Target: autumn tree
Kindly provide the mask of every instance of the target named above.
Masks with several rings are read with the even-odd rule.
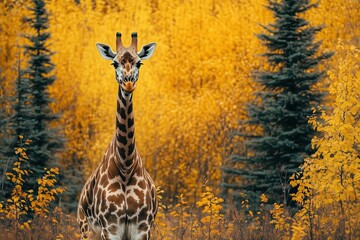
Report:
[[[13,228],[12,231],[15,232],[16,239],[22,239],[26,236],[19,236],[24,229],[30,229],[33,224],[33,219],[28,217],[32,215],[49,220],[50,213],[50,203],[55,200],[57,195],[65,191],[65,189],[61,187],[55,187],[57,181],[56,177],[59,173],[58,168],[44,169],[44,174],[40,176],[37,180],[34,188],[30,189],[26,189],[24,186],[32,174],[31,167],[29,163],[28,164],[29,159],[26,153],[27,147],[31,144],[31,140],[23,141],[23,136],[19,135],[19,141],[14,150],[17,159],[6,172],[7,181],[12,182],[11,194],[6,201],[0,201],[0,219],[6,219],[11,223],[8,227]],[[53,217],[52,221],[57,221]]]
[[[341,239],[356,239],[360,234],[360,175],[359,171],[360,167],[360,75],[360,49],[354,46],[340,42],[337,48],[337,52],[342,55],[339,61],[339,65],[327,73],[331,79],[330,92],[335,101],[331,104],[332,111],[327,113],[324,109],[319,109],[321,116],[311,118],[312,127],[321,134],[313,138],[312,143],[317,150],[313,155],[305,160],[300,178],[294,176],[292,184],[298,187],[298,192],[294,196],[294,200],[299,203],[302,207],[296,215],[296,224],[303,234],[313,240],[315,235],[320,235],[324,238]]]
[[[54,101],[49,95],[49,86],[53,84],[55,77],[52,72],[54,68],[54,64],[50,61],[53,53],[49,48],[50,31],[48,31],[49,25],[49,21],[45,1],[41,0],[32,0],[29,8],[29,17],[23,18],[30,26],[33,31],[25,36],[29,43],[24,46],[25,54],[28,58],[27,67],[24,71],[23,79],[30,82],[31,96],[31,107],[32,114],[30,118],[32,122],[29,135],[24,135],[33,141],[31,148],[29,148],[30,163],[34,171],[35,179],[42,174],[44,167],[56,164],[56,157],[54,154],[62,147],[62,141],[57,128],[51,125],[59,116],[51,111],[50,106]]]
[[[247,150],[244,155],[232,155],[232,161],[242,164],[241,169],[225,169],[229,173],[242,176],[242,182],[235,185],[227,185],[227,187],[241,189],[250,197],[255,197],[264,192],[271,197],[271,201],[281,202],[285,205],[289,203],[292,189],[289,183],[289,177],[298,170],[305,157],[313,153],[310,142],[315,132],[308,123],[308,119],[312,114],[312,108],[317,107],[323,98],[323,94],[314,88],[324,74],[319,65],[322,61],[329,58],[333,53],[319,53],[321,42],[315,40],[315,35],[321,30],[323,26],[313,26],[303,17],[305,12],[317,6],[308,0],[285,0],[277,1],[269,0],[267,7],[274,14],[275,22],[263,27],[267,33],[257,35],[267,50],[263,55],[267,61],[267,65],[260,71],[255,73],[254,80],[261,85],[261,89],[256,92],[256,99],[248,105],[247,110],[249,119],[246,123],[261,128],[260,134],[247,134],[246,146]]]

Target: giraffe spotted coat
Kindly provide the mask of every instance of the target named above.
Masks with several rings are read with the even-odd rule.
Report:
[[[135,135],[132,97],[138,79],[141,60],[149,58],[155,49],[155,43],[145,45],[139,53],[136,52],[137,46],[137,33],[132,33],[132,45],[128,48],[124,48],[121,42],[121,34],[117,32],[117,53],[112,52],[111,48],[104,44],[97,44],[99,52],[105,59],[112,60],[119,86],[117,101],[116,122],[116,131],[99,165],[86,182],[80,196],[77,215],[82,239],[87,239],[93,236],[106,240],[145,240],[150,239],[150,229],[154,221],[158,207],[155,184],[145,169],[135,144]]]
[[[155,217],[157,206],[155,188],[153,182],[143,166],[139,155],[136,152],[134,158],[134,165],[129,172],[119,169],[116,158],[115,149],[115,138],[113,138],[104,156],[100,165],[90,177],[86,183],[83,190],[83,194],[81,194],[79,211],[80,221],[86,223],[87,221],[89,225],[99,236],[103,230],[104,239],[118,239],[110,236],[119,236],[119,239],[134,239],[130,237],[142,232],[147,233],[150,229],[149,222],[153,222]],[[84,223],[81,232],[87,232],[87,230]],[[148,239],[144,233],[144,237],[138,239]],[[102,229],[105,225],[107,229]]]

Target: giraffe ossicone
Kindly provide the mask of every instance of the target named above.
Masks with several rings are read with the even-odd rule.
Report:
[[[116,33],[116,53],[109,46],[101,43],[96,44],[101,57],[111,61],[115,69],[116,79],[119,84],[117,100],[116,123],[116,131],[99,165],[86,182],[81,193],[78,206],[77,217],[81,233],[81,239],[88,239],[92,233],[104,240],[145,240],[150,239],[150,229],[155,219],[158,206],[155,184],[145,169],[135,144],[134,118],[132,97],[139,77],[139,70],[143,60],[150,58],[156,47],[155,43],[144,45],[141,50],[137,53],[137,34],[133,32],[131,45],[127,48],[123,46],[121,39],[121,33]]]

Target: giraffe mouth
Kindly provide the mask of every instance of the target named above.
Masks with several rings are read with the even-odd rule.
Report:
[[[134,90],[136,86],[135,82],[129,81],[121,83],[121,87],[124,88],[122,89],[129,93],[132,93]]]

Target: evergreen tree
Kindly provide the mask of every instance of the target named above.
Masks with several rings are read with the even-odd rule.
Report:
[[[242,165],[241,169],[228,167],[224,168],[224,172],[241,177],[242,182],[238,184],[224,184],[224,187],[241,190],[251,199],[259,198],[261,193],[267,194],[272,201],[289,204],[291,191],[295,191],[289,184],[289,177],[298,170],[305,157],[313,153],[311,146],[311,140],[315,133],[308,123],[308,119],[312,114],[312,108],[317,107],[322,100],[324,94],[314,88],[324,74],[325,70],[320,70],[319,63],[331,57],[332,53],[319,53],[321,42],[315,40],[315,35],[321,30],[323,26],[311,26],[308,21],[301,16],[308,10],[317,6],[308,0],[269,0],[267,8],[274,13],[275,23],[263,27],[267,33],[257,35],[268,50],[263,55],[267,60],[269,66],[254,74],[254,80],[260,83],[262,89],[256,93],[256,100],[248,105],[247,110],[249,118],[248,124],[261,127],[261,133],[257,136],[247,136],[246,141],[247,154],[232,155],[233,162]]]
[[[12,189],[12,183],[6,179],[5,174],[13,164],[17,157],[14,150],[17,145],[19,140],[19,136],[27,138],[31,134],[31,130],[34,125],[34,120],[32,119],[33,113],[31,97],[31,83],[29,79],[23,77],[23,72],[20,67],[21,60],[19,55],[17,70],[18,75],[15,82],[14,96],[10,96],[8,92],[1,96],[1,110],[2,115],[1,124],[1,142],[2,140],[1,159],[1,189],[0,198],[5,199],[10,196],[9,189]],[[10,101],[12,104],[12,109],[7,108]]]
[[[59,135],[59,130],[50,124],[60,116],[51,112],[50,105],[54,100],[50,98],[48,87],[53,84],[55,78],[52,74],[55,65],[51,62],[52,53],[48,47],[48,42],[51,34],[48,32],[49,24],[48,14],[46,10],[45,1],[41,0],[32,0],[29,8],[30,16],[23,19],[30,25],[33,30],[32,34],[24,35],[29,40],[29,44],[24,46],[25,50],[25,54],[28,58],[27,67],[24,71],[24,78],[30,79],[31,87],[32,115],[33,126],[30,131],[30,136],[25,136],[33,141],[28,151],[29,161],[34,172],[34,178],[41,176],[44,167],[53,166],[57,164],[56,154],[62,147],[63,140]]]
[[[1,145],[0,152],[0,201],[5,199],[2,198],[5,194],[7,188],[5,179],[6,179],[5,174],[9,167],[9,162],[6,156],[9,144],[9,139],[8,137],[9,131],[10,113],[6,110],[8,110],[9,96],[6,90],[5,85],[5,79],[2,75],[2,70],[0,67],[0,147]]]
[[[2,69],[0,66],[0,146],[2,146],[0,149],[0,179],[2,176],[2,172],[4,168],[4,157],[5,145],[8,145],[6,144],[5,144],[7,132],[7,127],[9,119],[9,114],[7,111],[7,96],[8,98],[6,91],[4,78],[2,75]]]

